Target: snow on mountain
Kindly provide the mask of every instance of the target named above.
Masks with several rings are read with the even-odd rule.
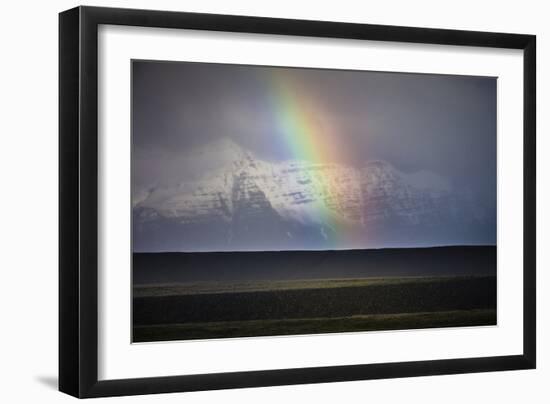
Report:
[[[194,233],[207,232],[209,239],[220,237],[221,243],[229,244],[246,233],[250,239],[271,232],[272,241],[282,238],[292,238],[294,233],[306,234],[304,229],[314,229],[313,233],[327,239],[327,233],[336,229],[329,227],[336,222],[364,229],[372,241],[372,234],[395,238],[395,234],[415,234],[409,230],[419,226],[432,229],[462,222],[469,217],[479,221],[480,212],[468,212],[474,208],[456,195],[445,179],[431,172],[403,173],[385,161],[370,161],[359,168],[333,164],[315,164],[303,161],[270,162],[259,159],[230,140],[225,139],[194,154],[194,158],[217,160],[218,168],[211,170],[195,181],[187,181],[167,187],[150,189],[147,193],[137,190],[141,195],[134,206],[134,213],[137,230],[133,236],[138,241],[156,228],[157,237],[162,238],[160,227],[169,226],[172,238],[189,237],[184,228],[191,228]],[[185,241],[171,248],[185,248]],[[208,228],[218,229],[216,235],[210,234]],[[262,233],[263,225],[267,229]]]

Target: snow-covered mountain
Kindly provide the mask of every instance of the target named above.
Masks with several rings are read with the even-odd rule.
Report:
[[[194,152],[191,157],[204,166],[216,161],[218,167],[209,171],[199,179],[168,186],[134,190],[133,226],[134,251],[169,251],[337,248],[355,248],[397,246],[407,242],[411,245],[449,244],[467,243],[485,219],[482,211],[476,209],[466,196],[455,193],[445,179],[431,172],[402,173],[385,161],[369,161],[359,168],[337,164],[315,164],[303,161],[269,162],[258,158],[227,139]]]

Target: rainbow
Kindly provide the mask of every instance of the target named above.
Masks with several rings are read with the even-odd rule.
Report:
[[[327,172],[335,172],[322,169],[331,166],[339,161],[344,152],[344,145],[334,141],[337,137],[333,130],[327,122],[320,119],[320,115],[323,110],[295,79],[283,71],[279,70],[268,73],[270,107],[280,140],[294,160],[307,162],[313,168],[320,168],[315,172],[316,190],[321,196],[310,203],[308,214],[315,220],[323,224],[323,235],[333,247],[349,245],[350,237],[354,238],[350,221],[345,219],[338,210],[343,198],[342,189],[338,191],[335,186],[335,178],[329,178]],[[323,196],[331,196],[330,204]],[[322,114],[323,118],[329,114]]]

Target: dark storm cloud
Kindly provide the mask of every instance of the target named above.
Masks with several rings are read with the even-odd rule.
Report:
[[[180,179],[186,173],[181,168],[181,156],[196,148],[224,137],[230,138],[268,161],[292,158],[287,147],[279,141],[280,135],[274,121],[273,104],[269,102],[272,91],[266,77],[283,70],[285,77],[297,84],[309,99],[315,100],[319,123],[331,128],[332,135],[345,150],[343,163],[358,166],[369,160],[385,160],[404,172],[429,171],[447,179],[456,192],[468,194],[496,219],[496,79],[483,77],[349,71],[312,69],[295,69],[213,64],[133,61],[133,117],[134,187],[149,186],[170,178]]]
[[[323,108],[324,117],[336,128],[340,141],[345,144],[353,163],[360,164],[365,160],[378,159],[386,160],[403,170],[427,169],[461,182],[470,182],[473,188],[478,184],[488,185],[495,175],[496,165],[496,79],[478,77],[387,73],[302,69],[286,69],[289,73]],[[271,68],[193,63],[167,63],[133,62],[133,141],[136,149],[172,153],[188,150],[223,137],[231,137],[241,145],[275,160],[287,157],[284,151],[274,146],[273,110],[266,100],[269,90],[260,75]]]

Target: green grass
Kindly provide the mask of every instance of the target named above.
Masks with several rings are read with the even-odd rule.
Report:
[[[136,285],[133,289],[133,297],[150,297],[173,296],[205,294],[232,293],[251,292],[297,290],[339,288],[346,287],[360,287],[378,285],[398,285],[412,283],[452,282],[458,279],[477,278],[472,276],[454,277],[376,277],[353,279],[320,279],[278,280],[227,282],[195,282],[172,284],[148,285]]]
[[[496,309],[474,309],[472,310],[461,310],[430,312],[389,314],[356,315],[347,317],[325,318],[287,319],[272,320],[268,319],[245,321],[230,321],[133,326],[134,342],[204,339],[256,336],[291,335],[327,333],[429,328],[490,325],[496,325]]]
[[[166,285],[143,285],[134,287],[133,306],[134,342],[309,334],[469,326],[496,325],[496,276],[461,276],[456,277],[412,277],[267,281],[233,282],[200,282]]]

